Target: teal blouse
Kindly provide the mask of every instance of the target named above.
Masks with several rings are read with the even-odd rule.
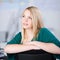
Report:
[[[35,39],[40,42],[53,43],[59,47],[60,47],[60,42],[50,31],[46,28],[41,28],[37,35],[37,37],[32,39],[33,41]],[[6,44],[21,44],[21,40],[22,36],[21,37],[21,32],[19,32],[11,41]],[[16,60],[14,59],[15,55],[15,54],[7,54],[8,56],[8,60]],[[59,58],[60,60],[60,54],[58,55],[59,54],[54,54],[55,59],[56,58]]]

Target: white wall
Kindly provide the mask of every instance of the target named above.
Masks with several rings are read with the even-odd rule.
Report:
[[[43,14],[43,19],[44,25],[48,28],[56,35],[59,40],[60,38],[60,27],[59,29],[60,23],[60,11],[56,11],[52,10],[52,11],[47,10],[42,12]]]
[[[54,32],[54,33],[59,40],[60,40],[60,27],[59,29],[60,21],[60,0],[52,0],[54,1],[50,0],[30,0],[26,1],[24,0],[20,0],[20,4],[19,2],[17,3],[11,3],[13,4],[9,3],[4,3],[0,4],[0,32],[3,31],[8,31],[14,33],[14,31],[17,31],[13,29],[16,29],[16,24],[17,26],[16,21],[17,19],[18,23],[22,24],[21,23],[21,20],[18,19],[18,15],[21,14],[25,7],[30,6],[28,5],[33,5],[39,7],[40,11],[41,10],[43,18],[44,25],[48,28],[53,32]],[[21,29],[21,24],[20,26],[20,31]],[[13,36],[11,34],[10,32],[10,36]],[[28,2],[29,2],[29,3],[28,4]],[[14,23],[14,21],[15,21],[15,22]],[[13,25],[13,26],[12,27],[12,25]]]

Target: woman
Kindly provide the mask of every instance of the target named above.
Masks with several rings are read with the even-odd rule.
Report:
[[[43,24],[41,20],[42,20],[41,15],[37,7],[32,6],[27,8],[26,8],[23,13],[22,16],[22,32],[20,32],[9,42],[8,43],[5,48],[5,50],[4,48],[5,52],[11,54],[9,55],[8,56],[9,60],[14,60],[14,54],[11,53],[17,53],[25,51],[32,50],[32,49],[37,50],[41,49],[47,52],[54,54],[54,55],[56,58],[60,57],[60,41],[46,28],[44,28]]]

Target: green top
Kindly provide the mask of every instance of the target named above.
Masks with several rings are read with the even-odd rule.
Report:
[[[46,28],[41,28],[39,32],[38,33],[37,38],[36,36],[36,40],[42,42],[53,43],[59,47],[60,47],[60,42],[50,31]],[[20,44],[21,42],[21,32],[19,32],[11,41],[6,44]],[[8,60],[16,60],[14,58],[15,54],[8,54]],[[55,57],[60,59],[60,54],[58,55],[59,54],[54,54],[54,58]],[[33,40],[33,39],[32,38],[32,40]]]

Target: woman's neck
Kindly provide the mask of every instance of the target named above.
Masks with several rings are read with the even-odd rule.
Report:
[[[33,30],[31,29],[26,29],[25,32],[25,36],[26,38],[33,37]]]

